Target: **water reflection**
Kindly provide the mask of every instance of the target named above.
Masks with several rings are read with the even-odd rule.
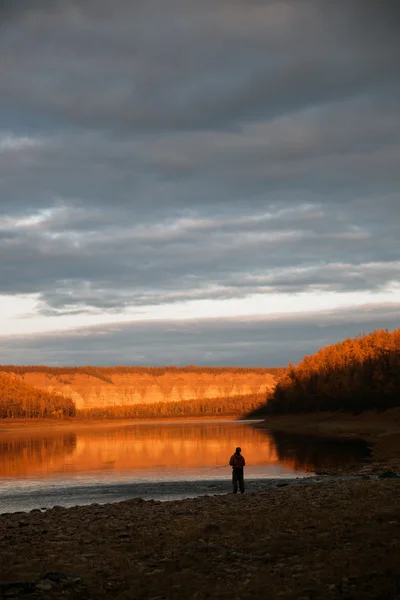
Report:
[[[0,477],[15,477],[33,474],[47,475],[61,473],[78,473],[103,470],[120,472],[145,471],[159,471],[177,469],[190,471],[210,469],[227,464],[230,456],[238,444],[242,444],[249,465],[277,465],[279,461],[274,445],[268,433],[245,424],[228,422],[196,423],[183,422],[179,423],[160,423],[150,422],[127,426],[92,427],[87,429],[79,429],[69,434],[50,433],[17,435],[10,433],[0,435]]]
[[[371,450],[369,445],[363,440],[359,439],[321,438],[322,437],[286,433],[282,432],[270,431],[278,458],[281,464],[288,465],[294,469],[310,470],[313,471],[339,467],[351,464],[358,464],[367,459],[371,456]]]
[[[368,448],[364,442],[328,440],[271,432],[242,423],[234,422],[197,422],[163,423],[150,422],[124,426],[94,426],[84,429],[78,428],[70,432],[51,431],[18,433],[0,433],[0,478],[15,478],[26,477],[43,478],[61,474],[65,477],[102,472],[109,477],[130,474],[142,479],[150,475],[153,480],[164,475],[164,479],[178,472],[182,480],[206,474],[227,475],[216,469],[227,464],[230,456],[237,445],[241,445],[248,464],[247,474],[268,477],[320,469],[361,460],[368,454]]]
[[[76,448],[76,433],[66,433],[68,434],[40,435],[13,434],[0,437],[0,477],[16,477],[30,473],[38,473],[45,474],[54,472],[61,468],[65,463],[67,457],[72,455]]]

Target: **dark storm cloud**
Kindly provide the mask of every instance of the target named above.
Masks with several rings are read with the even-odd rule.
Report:
[[[379,291],[399,282],[400,135],[399,4],[396,0],[305,1],[169,0],[6,1],[0,1],[0,294],[38,294],[38,311],[44,314],[72,314],[94,310],[116,312],[126,307],[181,302],[185,300],[239,298],[255,293]],[[256,344],[251,358],[256,364],[263,347]],[[219,348],[215,361],[224,362],[225,349]],[[307,323],[311,335],[317,335],[313,324]]]
[[[400,304],[372,306],[361,309],[316,313],[312,315],[290,316],[272,319],[230,319],[183,321],[158,321],[96,327],[42,336],[28,336],[9,338],[0,338],[0,363],[66,365],[85,365],[89,363],[99,365],[175,365],[196,364],[200,365],[283,366],[289,361],[296,363],[306,354],[314,353],[321,347],[378,327],[393,329],[398,326],[400,315]]]
[[[4,69],[7,77],[4,100],[53,115],[66,122],[98,128],[109,127],[122,131],[152,131],[201,128],[236,127],[241,120],[271,117],[309,106],[376,90],[377,86],[392,85],[397,74],[398,37],[393,23],[395,11],[390,0],[380,3],[388,6],[365,8],[365,3],[299,2],[269,1],[263,3],[215,2],[198,3],[193,0],[162,2],[112,2],[83,0],[79,2],[32,3],[3,35]],[[29,92],[29,106],[23,99]]]
[[[342,203],[362,195],[366,203],[371,194],[400,192],[398,177],[400,140],[399,115],[393,107],[383,112],[378,102],[357,99],[338,106],[326,107],[243,128],[240,132],[207,132],[139,138],[122,138],[103,133],[77,133],[0,142],[0,186],[4,207],[10,211],[26,212],[55,205],[62,200],[66,205],[94,207],[95,213],[102,207],[108,217],[114,209],[135,211],[135,220],[155,219],[178,214],[184,211],[211,212],[241,210],[250,204],[255,209],[265,208],[272,203],[289,203],[307,202]]]

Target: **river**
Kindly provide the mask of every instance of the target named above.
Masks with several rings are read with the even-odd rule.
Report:
[[[67,507],[82,504],[114,502],[138,496],[147,499],[169,500],[201,495],[230,492],[231,469],[227,464],[237,445],[241,447],[246,460],[245,477],[248,491],[261,489],[267,480],[293,479],[312,475],[316,470],[362,460],[368,456],[369,450],[365,443],[355,440],[332,441],[272,432],[255,426],[255,422],[224,420],[187,420],[183,421],[150,421],[73,427],[0,431],[0,513],[22,511],[59,505]]]

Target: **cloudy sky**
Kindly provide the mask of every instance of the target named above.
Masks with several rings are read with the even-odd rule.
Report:
[[[91,0],[0,0],[0,363],[284,365],[350,335],[380,327],[392,329],[400,326],[400,2],[394,0]]]

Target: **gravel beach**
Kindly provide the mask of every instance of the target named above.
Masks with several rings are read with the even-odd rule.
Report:
[[[244,495],[208,496],[172,502],[146,501],[139,499],[101,506],[95,505],[0,515],[0,597],[85,599],[110,598],[159,600],[163,599],[258,598],[306,599],[331,598],[397,600],[400,596],[400,479],[350,479],[321,478],[294,485],[284,485]]]

